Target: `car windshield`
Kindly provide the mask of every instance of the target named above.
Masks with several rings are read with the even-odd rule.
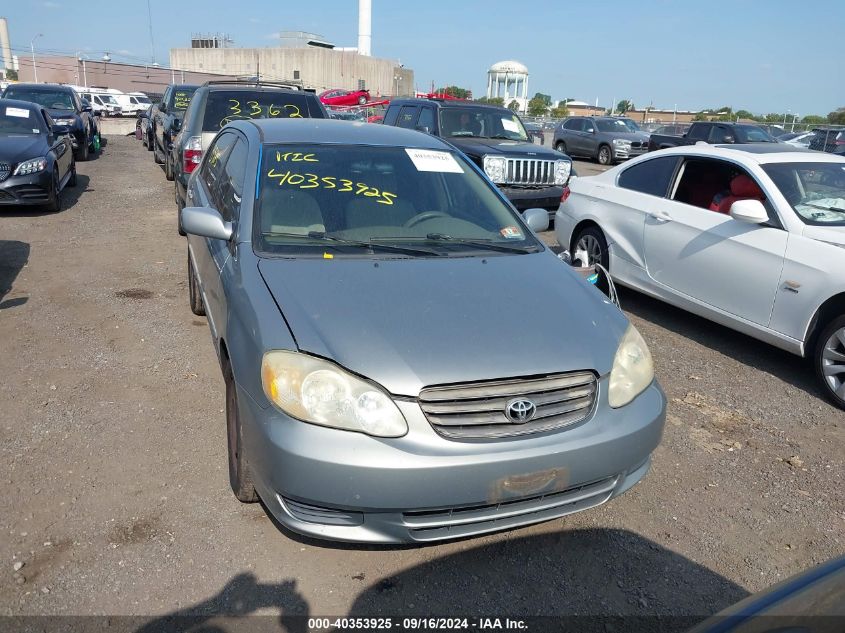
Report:
[[[41,127],[38,122],[36,113],[27,108],[23,108],[15,106],[0,106],[0,136],[4,137],[8,136],[31,135],[39,134],[41,131]]]
[[[136,101],[141,104],[150,105],[151,101],[148,97],[144,96],[135,96]]]
[[[831,163],[822,162],[818,163],[776,163],[762,166],[763,168],[798,215],[807,224],[829,226],[845,226],[845,162]]]
[[[169,109],[180,111],[183,111],[187,109],[196,90],[196,87],[186,88],[176,88],[171,95],[169,104],[167,104]]]
[[[761,128],[753,125],[735,125],[737,140],[742,143],[771,142],[777,142],[770,134]]]
[[[633,120],[625,118],[626,119],[620,119],[630,132],[638,132],[642,131],[641,129]]]
[[[115,98],[113,96],[109,95],[99,95],[102,101],[107,104],[112,105],[119,105]]]
[[[35,90],[10,86],[5,93],[4,97],[8,99],[13,99],[32,102],[40,105],[46,108],[56,110],[74,110],[73,100],[71,96],[67,91],[59,90]]]
[[[440,125],[443,137],[478,137],[493,138],[520,141],[528,141],[528,136],[522,123],[518,116],[510,112],[489,108],[455,107],[445,107],[440,110]]]
[[[250,91],[245,90],[223,91],[212,91],[208,95],[202,129],[206,132],[218,131],[231,121],[240,120],[272,118],[307,118],[316,114],[309,112],[307,95],[288,91],[276,90]]]
[[[603,119],[597,119],[596,123],[598,131],[608,133],[630,133],[631,131],[624,121],[620,119],[613,120]]]
[[[273,145],[264,147],[259,176],[259,207],[254,226],[256,251],[272,256],[352,257],[364,255],[417,256],[489,255],[498,252],[525,253],[542,248],[510,208],[484,179],[457,152],[383,147],[329,145]]]

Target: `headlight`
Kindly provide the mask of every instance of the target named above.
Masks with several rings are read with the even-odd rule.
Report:
[[[630,148],[631,143],[630,141],[623,139],[613,139],[613,144],[620,147],[625,146],[629,146]]]
[[[20,163],[15,170],[13,175],[27,175],[36,173],[44,170],[48,164],[46,158],[40,157]]]
[[[564,160],[556,160],[554,166],[555,185],[565,185],[570,175],[572,166],[570,161]]]
[[[63,126],[73,127],[75,123],[75,119],[71,118],[69,119],[55,119],[54,122],[58,125],[65,125]]]
[[[608,403],[611,407],[616,408],[626,405],[650,385],[654,377],[652,357],[646,343],[633,325],[629,325],[620,343],[616,353],[609,381]]]
[[[485,155],[483,158],[483,167],[484,171],[491,181],[498,184],[506,182],[506,158],[499,156],[491,156]]]
[[[286,414],[303,421],[333,428],[359,432],[378,437],[400,437],[408,432],[407,423],[392,399],[381,389],[345,371],[333,363],[303,354],[287,351],[271,351],[264,354],[261,371],[263,389],[269,400]]]

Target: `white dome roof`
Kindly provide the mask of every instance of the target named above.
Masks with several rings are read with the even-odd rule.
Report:
[[[519,62],[510,60],[511,61],[503,61],[493,64],[490,68],[488,72],[493,72],[517,74],[523,74],[528,75],[528,71],[527,67]]]

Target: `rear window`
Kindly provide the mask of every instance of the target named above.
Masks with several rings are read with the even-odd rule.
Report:
[[[168,103],[168,109],[180,111],[183,111],[187,109],[196,90],[196,88],[177,88],[172,93],[170,99],[170,103]]]
[[[4,95],[5,98],[32,102],[49,109],[58,110],[74,110],[74,105],[70,92],[65,90],[31,89],[9,86]]]
[[[323,118],[322,112],[310,107],[311,102],[306,95],[284,91],[254,91],[239,90],[237,91],[212,91],[208,95],[202,129],[206,132],[216,132],[232,121],[269,118]]]

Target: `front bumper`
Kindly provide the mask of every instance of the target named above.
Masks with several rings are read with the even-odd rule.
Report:
[[[664,423],[666,399],[656,382],[627,406],[612,410],[607,404],[607,378],[600,380],[596,409],[586,421],[568,429],[521,438],[491,441],[454,441],[437,436],[415,401],[397,402],[409,425],[409,433],[402,438],[386,439],[325,428],[293,420],[271,407],[263,408],[239,387],[238,395],[244,438],[259,495],[276,519],[291,530],[314,537],[340,541],[386,543],[423,542],[466,537],[549,520],[601,504],[629,489],[648,472],[651,454],[659,443]]]
[[[615,160],[624,160],[638,156],[639,156],[648,152],[648,142],[646,142],[641,145],[636,147],[620,146],[613,146],[613,155]]]
[[[559,206],[563,192],[563,186],[535,187],[529,186],[498,185],[500,189],[511,202],[520,212],[530,208],[540,208],[545,209],[550,212],[550,217]]]
[[[52,182],[52,173],[48,168],[35,174],[16,176],[11,175],[0,183],[0,206],[46,205],[50,202]]]

